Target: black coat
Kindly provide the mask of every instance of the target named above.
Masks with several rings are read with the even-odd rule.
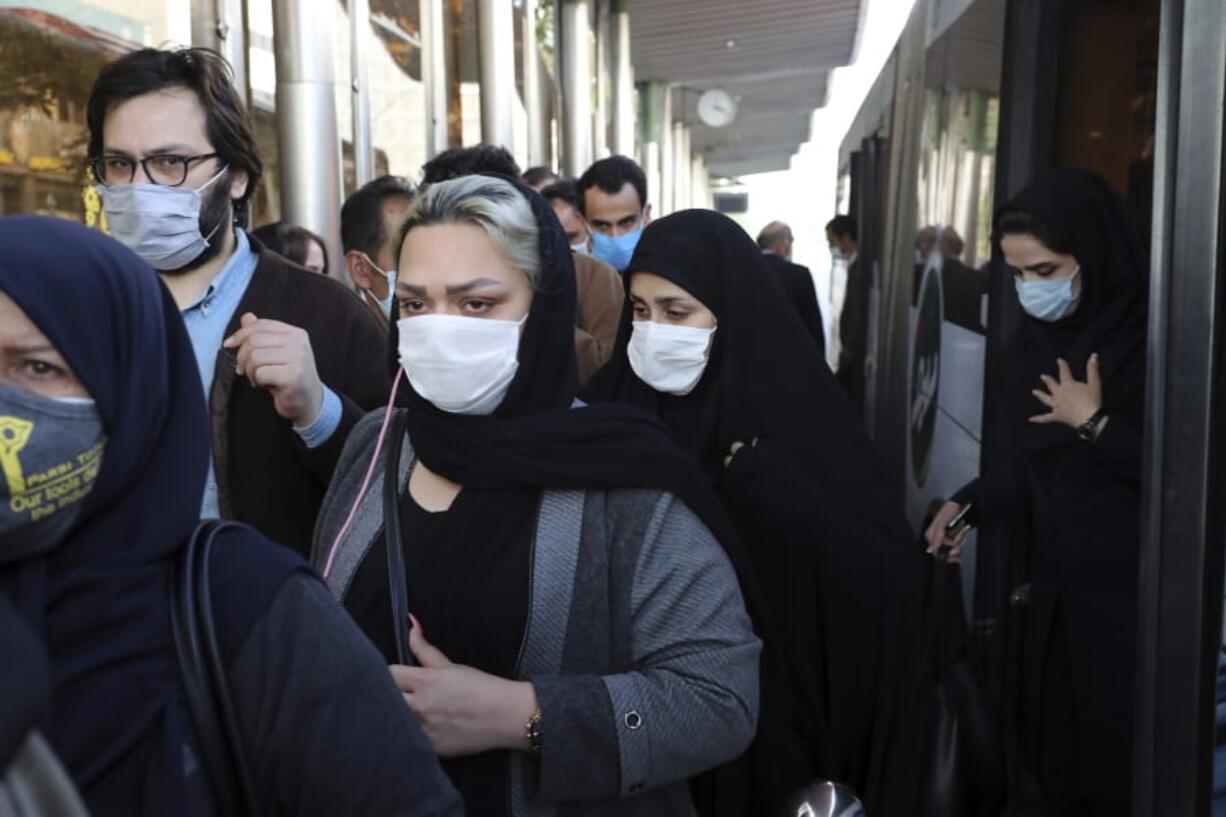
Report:
[[[839,322],[839,332],[841,348],[836,374],[838,380],[843,385],[858,413],[863,413],[865,396],[865,363],[868,346],[869,303],[871,295],[871,279],[856,260],[848,266],[845,295]]]
[[[308,449],[288,422],[276,413],[271,395],[236,375],[232,355],[219,351],[209,403],[220,514],[224,518],[243,522],[304,556],[309,555],[316,516],[349,431],[365,413],[384,403],[390,387],[386,330],[354,294],[337,281],[296,266],[250,238],[252,250],[260,257],[255,273],[227,329],[227,336],[238,330],[241,316],[247,312],[302,328],[309,334],[319,378],[340,397],[343,407],[342,421],[332,437],[316,449]]]
[[[1013,645],[1015,695],[1009,704],[1022,755],[1046,797],[1062,813],[1085,814],[1093,803],[1123,815],[1128,807],[1136,646],[1140,527],[1141,440],[1145,389],[1148,267],[1124,203],[1096,175],[1067,169],[1037,180],[1004,207],[1003,212],[1023,212],[1046,226],[1080,264],[1081,302],[1073,315],[1054,323],[1028,318],[1007,351],[1005,372],[1017,444],[1012,467],[994,469],[960,491],[954,499],[974,502],[977,518],[992,517],[1028,534],[1027,590],[1011,608],[1010,639]],[[1075,378],[1085,382],[1090,357],[1099,357],[1107,424],[1094,442],[1085,442],[1067,424],[1033,424],[1028,418],[1049,412],[1030,392],[1043,388],[1039,375],[1057,376],[1057,359],[1066,359]]]
[[[772,687],[770,673],[763,672],[762,719],[785,706],[787,717],[760,726],[757,740],[746,756],[755,776],[743,778],[744,769],[730,769],[698,803],[698,813],[710,817],[782,813],[787,795],[820,776],[853,786],[875,817],[916,814],[921,753],[917,725],[921,669],[922,559],[873,444],[799,322],[791,318],[783,289],[772,282],[760,249],[734,222],[712,211],[688,210],[657,220],[646,229],[627,270],[628,280],[643,270],[671,281],[715,313],[718,323],[702,378],[687,396],[657,393],[634,373],[628,359],[633,313],[627,306],[614,355],[597,380],[597,396],[641,406],[658,414],[684,448],[703,464],[743,542],[766,601],[775,650],[783,657],[788,678]],[[734,442],[743,444],[727,463]]]
[[[824,358],[826,353],[826,342],[822,318],[811,273],[807,267],[793,263],[777,254],[767,252],[762,254],[767,266],[773,273],[796,310],[807,331],[817,344],[820,357]]]

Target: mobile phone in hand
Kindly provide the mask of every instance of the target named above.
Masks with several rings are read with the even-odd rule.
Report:
[[[951,535],[958,531],[963,525],[968,524],[968,517],[973,507],[973,503],[966,503],[945,526],[945,534]]]

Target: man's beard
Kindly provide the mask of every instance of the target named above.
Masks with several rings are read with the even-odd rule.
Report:
[[[188,274],[202,267],[218,256],[225,244],[225,229],[233,229],[233,210],[230,195],[230,175],[228,169],[222,178],[216,180],[210,190],[206,191],[202,204],[199,225],[201,235],[207,237],[207,245],[197,257],[187,264],[177,269],[160,271],[162,275],[175,276]]]

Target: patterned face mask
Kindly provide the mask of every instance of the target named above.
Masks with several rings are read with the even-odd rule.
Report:
[[[20,561],[55,549],[71,531],[96,480],[105,448],[103,424],[92,399],[48,398],[0,384],[0,564]]]

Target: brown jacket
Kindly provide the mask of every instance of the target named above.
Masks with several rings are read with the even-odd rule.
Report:
[[[249,524],[272,539],[309,557],[316,516],[349,431],[365,413],[385,403],[390,386],[386,331],[352,291],[333,279],[298,267],[249,238],[252,249],[260,257],[254,275],[227,329],[227,336],[238,329],[241,316],[247,312],[307,330],[320,379],[340,397],[343,408],[341,423],[331,438],[316,449],[308,449],[288,422],[277,414],[270,394],[236,375],[232,354],[220,350],[209,400],[220,516]]]
[[[578,304],[578,322],[576,332],[576,350],[578,361],[580,385],[586,384],[597,371],[610,359],[616,339],[626,294],[622,278],[610,265],[589,255],[575,252],[574,257]]]

